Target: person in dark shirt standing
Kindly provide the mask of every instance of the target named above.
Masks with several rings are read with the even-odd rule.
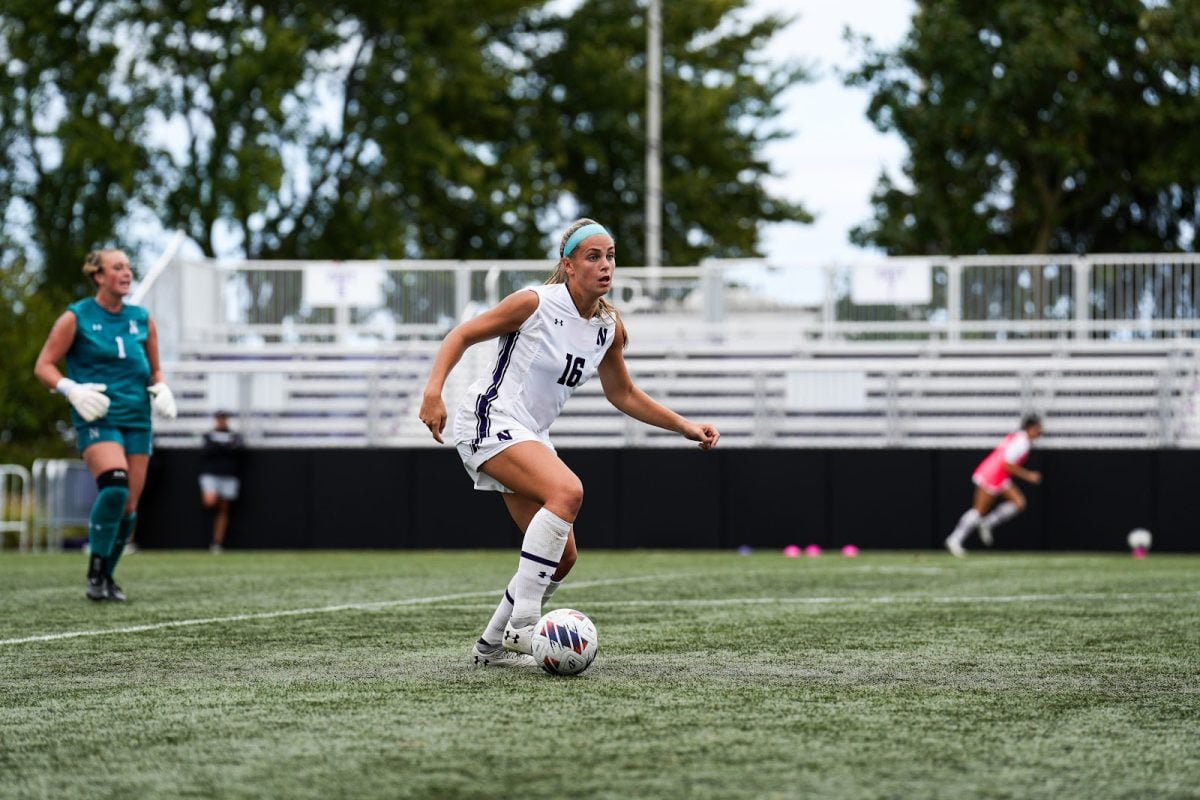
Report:
[[[244,444],[243,437],[230,429],[228,424],[229,414],[225,411],[216,411],[214,429],[204,434],[199,480],[203,507],[214,512],[210,549],[215,555],[222,552],[228,527],[231,504],[238,498],[240,486],[240,465]]]

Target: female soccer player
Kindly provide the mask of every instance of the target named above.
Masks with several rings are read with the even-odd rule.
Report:
[[[145,309],[123,303],[131,288],[132,270],[125,253],[115,248],[90,252],[82,269],[98,289],[95,296],[76,301],[56,320],[36,361],[35,375],[42,383],[68,399],[80,452],[99,489],[89,520],[89,564],[85,596],[94,601],[123,601],[127,598],[112,576],[135,524],[137,503],[143,489],[151,450],[151,405],[158,415],[173,419],[177,407],[160,369],[155,325]],[[68,377],[57,366],[65,357]]]
[[[954,530],[945,541],[946,549],[956,557],[963,557],[967,554],[962,542],[977,526],[982,543],[989,547],[993,544],[992,529],[1025,510],[1026,502],[1025,497],[1013,482],[1013,476],[1035,485],[1041,483],[1041,474],[1022,467],[1029,454],[1031,445],[1042,433],[1041,419],[1036,415],[1030,414],[1022,418],[1021,429],[1009,434],[976,468],[972,478],[976,486],[973,507],[963,514]],[[1005,501],[988,513],[999,496],[1004,496]]]
[[[425,390],[419,416],[439,443],[448,420],[442,393],[447,376],[470,345],[499,337],[497,356],[460,401],[453,423],[453,440],[476,489],[501,492],[511,517],[524,534],[518,566],[493,616],[472,651],[473,663],[484,667],[531,663],[530,636],[543,604],[569,572],[577,557],[573,525],[583,500],[582,482],[557,455],[547,433],[569,396],[597,372],[607,399],[620,411],[640,421],[677,432],[706,450],[716,446],[720,434],[713,425],[693,423],[658,403],[633,384],[622,355],[628,336],[616,309],[603,298],[610,291],[616,266],[614,239],[607,229],[588,218],[574,222],[561,237],[558,264],[544,286],[517,291],[488,311],[454,328],[445,338],[435,358]]]

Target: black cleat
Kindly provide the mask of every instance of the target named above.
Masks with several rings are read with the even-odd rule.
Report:
[[[104,558],[94,554],[90,559],[86,587],[86,595],[88,599],[95,601],[104,601],[110,599],[109,588],[109,583],[103,571]]]
[[[110,575],[106,575],[104,580],[108,595],[108,599],[112,601],[125,602],[127,598],[120,586],[116,583]]]

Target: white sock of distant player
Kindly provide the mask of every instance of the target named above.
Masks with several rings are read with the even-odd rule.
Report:
[[[556,581],[552,579],[546,587],[542,600],[542,604],[543,612],[546,608],[546,606],[554,594],[561,585],[564,579]]]
[[[1016,516],[1020,511],[1014,502],[1006,501],[998,506],[984,518],[983,524],[991,528],[999,525]]]
[[[966,537],[976,526],[980,519],[979,513],[973,508],[966,511],[960,518],[954,530],[947,539],[957,544],[961,544]]]
[[[511,619],[514,627],[521,627],[535,623],[540,616],[543,597],[565,548],[571,524],[543,507],[534,515],[525,532],[515,581],[514,606]]]
[[[514,594],[516,590],[516,577],[514,576],[510,581],[499,603],[478,643],[485,650],[496,649],[500,647],[503,640],[505,626],[512,615]]]

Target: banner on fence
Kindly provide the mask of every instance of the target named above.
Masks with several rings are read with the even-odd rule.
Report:
[[[333,263],[305,267],[303,273],[303,283],[302,302],[309,307],[345,307],[376,308],[384,305],[383,270],[369,267],[352,266]]]
[[[924,259],[903,259],[893,258],[884,263],[857,265],[852,268],[851,279],[851,301],[857,305],[914,305],[929,304],[932,300],[932,271],[930,262]]]

